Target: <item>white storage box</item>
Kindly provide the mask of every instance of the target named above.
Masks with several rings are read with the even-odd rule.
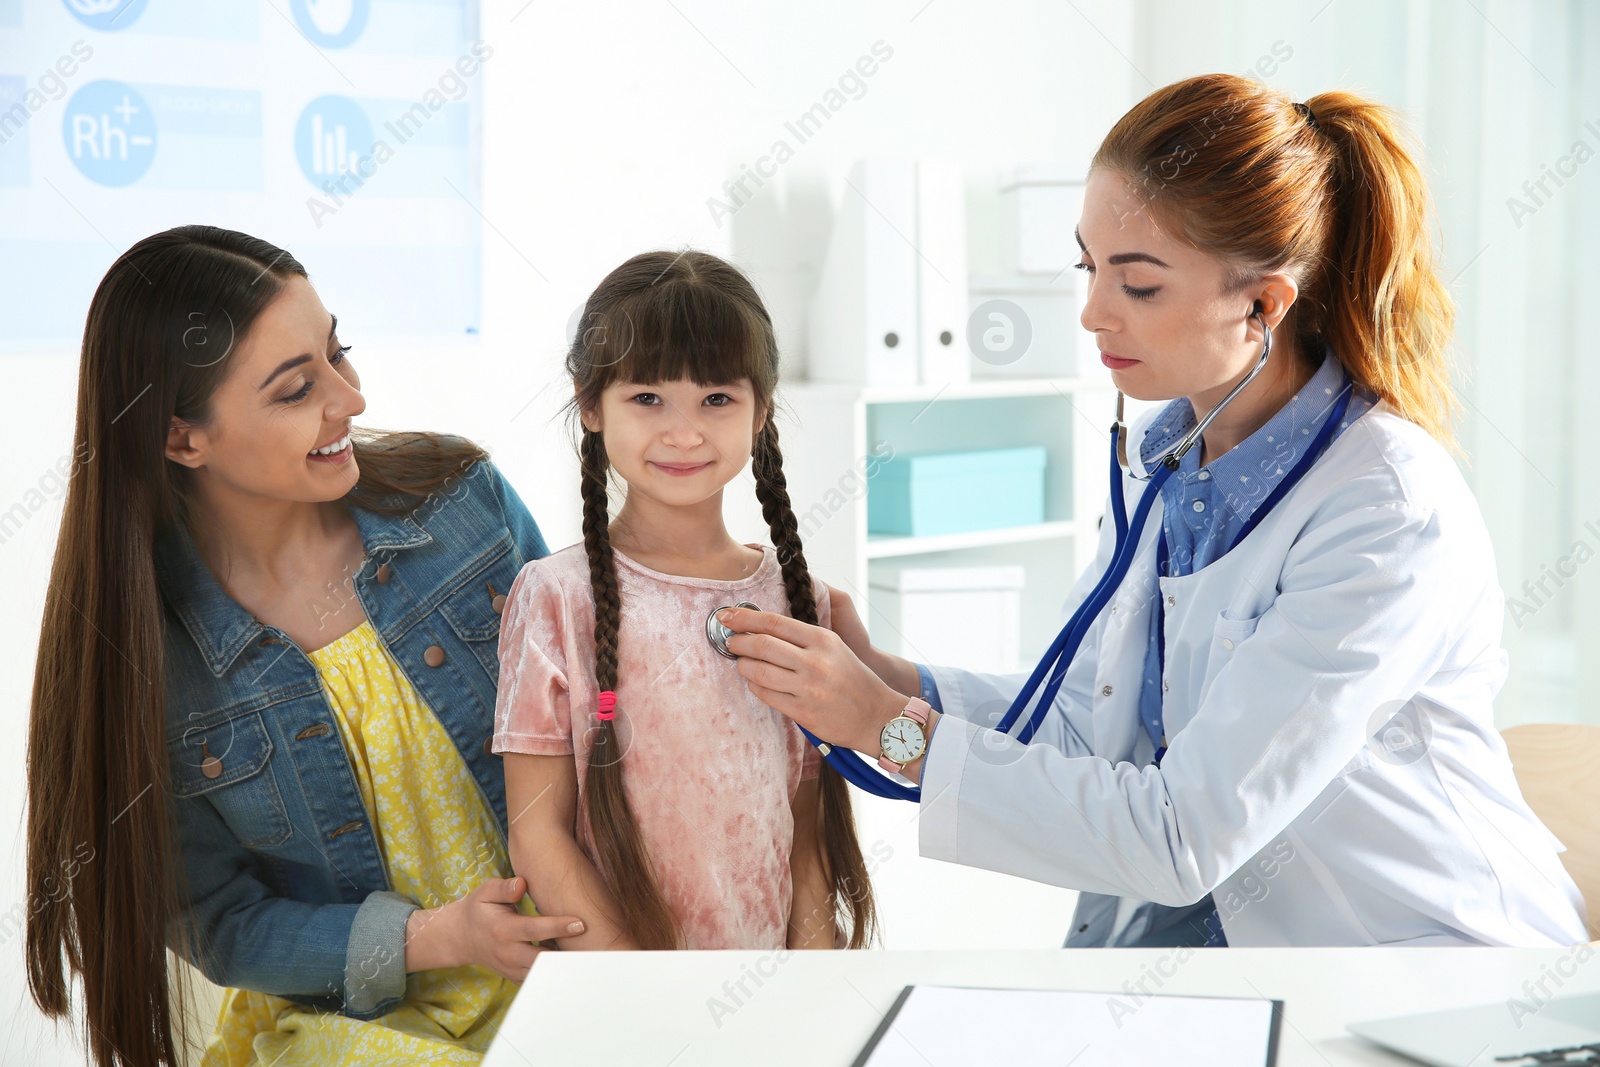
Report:
[[[1082,172],[1065,165],[1030,164],[1019,166],[1002,180],[1000,189],[1003,205],[1002,252],[1007,269],[1021,273],[1057,277],[1079,258],[1079,248],[1074,233],[1082,212],[1085,186]]]
[[[1093,335],[1082,327],[1081,318],[1087,293],[1086,278],[1078,271],[1070,270],[1057,279],[1017,274],[971,276],[969,284],[969,346],[972,379],[1067,377],[1084,375],[1098,369],[1098,349]]]
[[[956,666],[972,671],[1001,673],[1019,671],[1019,608],[1025,573],[1022,566],[958,567],[915,567],[876,563],[869,565],[869,628],[877,647],[920,663]]]

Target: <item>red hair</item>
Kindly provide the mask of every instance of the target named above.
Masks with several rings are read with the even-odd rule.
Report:
[[[1454,408],[1448,347],[1455,309],[1435,264],[1430,201],[1422,174],[1406,146],[1394,112],[1350,92],[1326,92],[1295,105],[1287,95],[1244,77],[1212,73],[1171,84],[1149,95],[1123,116],[1103,140],[1090,165],[1125,176],[1156,222],[1189,244],[1227,262],[1229,291],[1249,286],[1266,273],[1283,271],[1297,279],[1299,295],[1282,324],[1302,352],[1319,351],[1325,338],[1350,377],[1443,443],[1454,448],[1451,424]]]

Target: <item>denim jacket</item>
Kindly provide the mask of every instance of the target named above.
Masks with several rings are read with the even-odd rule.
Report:
[[[155,558],[165,609],[166,732],[177,836],[191,904],[168,931],[171,944],[182,922],[195,941],[191,962],[215,983],[279,995],[314,1008],[369,1020],[396,1008],[406,991],[404,928],[416,904],[391,891],[382,854],[315,667],[288,635],[258,621],[221,588],[181,525],[159,538]],[[522,565],[549,552],[533,517],[494,465],[476,462],[405,517],[389,517],[352,507],[366,554],[359,571],[331,596],[356,596],[385,646],[450,735],[504,833],[506,806],[501,758],[490,751],[498,670],[499,609]]]

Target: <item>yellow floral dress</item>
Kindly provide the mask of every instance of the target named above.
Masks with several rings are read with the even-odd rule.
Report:
[[[511,877],[511,866],[498,825],[449,735],[386,650],[368,620],[358,628],[308,655],[317,669],[382,851],[393,890],[425,908],[437,907],[466,894],[487,879]],[[215,1032],[202,1059],[202,1066],[402,1063],[479,1064],[519,986],[484,967],[467,966],[410,973],[402,1005],[371,1022],[315,1011],[280,997],[236,989],[226,989]],[[518,909],[531,916],[538,913],[526,896]]]

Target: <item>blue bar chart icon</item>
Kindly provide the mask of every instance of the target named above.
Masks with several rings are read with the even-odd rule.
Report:
[[[372,158],[375,143],[372,124],[365,111],[356,101],[344,96],[326,95],[313,100],[302,113],[297,123],[295,138],[296,157],[306,178],[319,188],[327,188],[330,182],[337,183],[348,193],[372,175],[374,166]]]
[[[331,133],[326,129],[323,114],[313,114],[311,120],[311,131],[313,159],[312,170],[318,174],[336,174],[353,172],[356,168],[357,157],[348,148],[348,127],[339,123]]]

